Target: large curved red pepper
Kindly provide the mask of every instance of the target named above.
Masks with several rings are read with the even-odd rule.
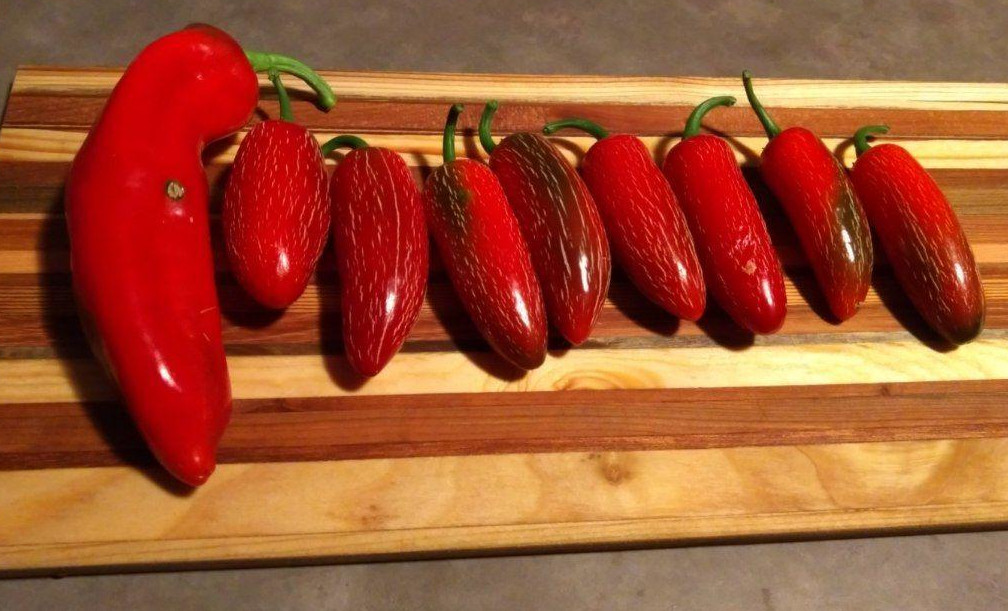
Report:
[[[398,351],[416,321],[425,295],[428,273],[428,240],[423,207],[415,180],[402,157],[392,150],[367,146],[366,142],[354,136],[337,136],[322,146],[323,155],[344,145],[353,148],[338,164],[331,177],[329,191],[333,217],[333,240],[339,277],[343,340],[346,356],[355,370],[364,375],[375,376]]]
[[[973,340],[983,329],[985,315],[985,296],[975,258],[952,207],[930,175],[903,147],[888,143],[869,148],[867,141],[868,134],[888,132],[886,126],[867,126],[859,129],[854,138],[858,158],[851,171],[851,179],[900,285],[928,324],[951,343],[960,344]]]
[[[706,112],[719,105],[733,105],[736,99],[726,96],[712,98],[700,104],[689,117],[681,141],[666,155],[663,170],[677,196],[690,228],[710,293],[723,309],[739,324],[754,333],[767,334],[776,332],[783,324],[786,313],[786,298],[782,270],[754,196],[745,179],[728,144],[720,137],[699,134],[700,122]]]
[[[269,75],[278,92],[280,103],[280,119],[263,121],[254,126],[242,140],[231,169],[221,211],[224,243],[232,271],[240,283],[255,300],[269,308],[282,309],[288,307],[302,294],[314,272],[328,236],[331,214],[326,192],[327,178],[324,161],[317,142],[306,128],[293,122],[288,95],[276,70]]]
[[[513,364],[526,369],[538,367],[545,359],[547,332],[546,317],[540,287],[536,279],[529,253],[514,214],[496,177],[484,164],[466,159],[455,159],[454,139],[456,121],[463,107],[457,103],[450,111],[446,123],[443,144],[444,164],[427,178],[422,195],[429,228],[449,277],[466,310],[480,332],[495,350]]]
[[[524,132],[512,134],[495,146],[490,134],[490,123],[498,103],[491,101],[486,106],[479,127],[480,141],[490,157],[489,166],[499,179],[524,235],[539,280],[550,321],[571,344],[578,345],[587,339],[604,304],[610,280],[611,268],[609,246],[598,211],[587,187],[573,166],[542,135]]]
[[[119,386],[131,415],[158,460],[177,478],[193,486],[204,482],[214,469],[216,446],[229,418],[231,398],[214,279],[208,220],[208,183],[199,157],[204,144],[237,131],[250,117],[258,100],[258,80],[254,71],[290,63],[286,58],[246,53],[229,35],[210,26],[192,26],[164,37],[149,45],[135,58],[114,89],[102,113],[75,158],[66,183],[65,205],[70,239],[74,289],[84,325],[96,353],[105,362]]]
[[[636,136],[625,134],[610,135],[603,127],[584,119],[564,119],[547,124],[543,130],[548,136],[565,127],[579,128],[599,139],[589,150],[582,161],[581,172],[591,192],[605,226],[615,257],[633,282],[644,295],[674,315],[692,321],[698,320],[705,310],[706,294],[703,276],[686,220],[671,188],[644,143]]]
[[[844,167],[819,138],[806,128],[794,127],[781,131],[756,97],[752,87],[751,73],[744,71],[743,80],[748,99],[766,131],[769,142],[762,152],[760,170],[762,178],[783,208],[795,231],[834,316],[841,321],[852,317],[866,297],[871,280],[873,257],[870,229],[863,209],[851,185]]]

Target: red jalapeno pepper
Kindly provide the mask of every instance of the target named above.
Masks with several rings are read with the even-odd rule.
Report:
[[[339,279],[343,343],[350,366],[363,375],[374,376],[384,367],[400,348],[416,321],[425,295],[428,273],[428,241],[423,207],[416,182],[402,157],[393,150],[370,146],[357,136],[336,136],[321,147],[324,155],[344,145],[353,149],[339,162],[331,177],[329,192],[333,218],[333,242]]]
[[[712,107],[735,104],[734,97],[714,97],[698,105],[687,121],[682,140],[671,149],[664,162],[663,170],[677,196],[691,232],[709,291],[721,307],[740,325],[754,333],[769,334],[781,329],[786,313],[786,298],[782,270],[754,196],[744,177],[728,144],[722,138],[698,133],[702,118]]]
[[[222,207],[222,223],[225,248],[232,270],[239,282],[256,301],[270,308],[281,309],[288,307],[301,295],[314,272],[328,236],[330,224],[330,208],[326,192],[327,177],[323,157],[316,141],[307,129],[293,122],[289,98],[276,70],[269,75],[279,95],[280,119],[263,121],[253,127],[241,142],[230,173]]]
[[[960,345],[973,339],[982,331],[985,315],[985,296],[975,258],[953,209],[932,177],[904,148],[890,143],[869,147],[867,140],[868,134],[888,132],[887,126],[866,126],[857,131],[854,138],[857,159],[851,171],[851,179],[899,283],[923,318],[932,328],[950,342]]]
[[[782,131],[757,99],[753,90],[751,73],[744,71],[743,80],[748,99],[770,139],[761,156],[760,175],[783,208],[797,236],[833,315],[841,321],[852,317],[866,297],[871,280],[873,254],[870,230],[864,211],[851,185],[844,167],[819,138],[806,128],[794,127]]]
[[[454,145],[455,125],[463,105],[457,104],[450,109],[444,133],[443,148],[444,164],[427,178],[422,195],[429,228],[451,281],[466,310],[480,332],[495,350],[513,364],[526,369],[538,367],[545,359],[547,332],[546,319],[542,296],[524,239],[498,179],[485,164],[466,159],[456,159]]]
[[[611,267],[609,247],[600,217],[588,188],[572,165],[542,135],[525,132],[514,133],[495,145],[490,134],[490,124],[498,103],[491,101],[486,105],[479,127],[480,142],[490,156],[489,166],[500,181],[527,243],[542,290],[549,319],[567,341],[577,346],[587,339],[604,304],[610,280]]]
[[[668,182],[656,164],[649,150],[639,138],[625,134],[610,135],[603,127],[584,119],[566,119],[547,124],[543,130],[548,136],[565,127],[581,129],[599,139],[589,150],[582,161],[581,173],[590,190],[602,219],[616,259],[632,281],[645,296],[676,316],[695,321],[704,313],[706,299],[706,291],[700,266],[684,215]]]
[[[230,415],[231,393],[222,338],[208,223],[208,186],[200,155],[203,145],[239,130],[250,118],[258,100],[258,70],[278,69],[303,74],[303,64],[278,56],[246,52],[226,33],[208,26],[193,26],[163,37],[143,49],[122,76],[74,160],[66,184],[65,207],[69,233],[74,290],[84,326],[95,351],[116,380],[129,411],[155,456],[175,477],[193,486],[203,483],[214,470],[216,446]]]

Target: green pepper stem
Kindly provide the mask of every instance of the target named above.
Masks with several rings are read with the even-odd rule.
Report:
[[[581,118],[568,118],[547,123],[543,128],[543,133],[547,135],[551,135],[563,128],[574,128],[585,132],[600,140],[608,137],[609,132],[598,124],[589,120]]]
[[[338,148],[344,147],[348,147],[352,149],[359,149],[368,147],[367,142],[358,136],[345,134],[337,136],[322,144],[320,148],[323,156],[327,156],[332,152]]]
[[[456,103],[449,110],[446,121],[443,136],[443,163],[447,164],[456,160],[455,149],[455,136],[457,120],[464,107],[462,104]]]
[[[491,123],[494,115],[499,105],[496,100],[491,100],[486,103],[479,122],[478,134],[480,142],[484,150],[489,154],[495,149],[496,145],[493,140],[491,134]]]
[[[755,95],[752,84],[752,75],[750,71],[744,69],[742,76],[744,88],[749,102],[764,128],[769,139],[773,139],[782,131],[771,117],[762,104]]]
[[[253,51],[245,51],[254,72],[268,72],[272,70],[298,77],[311,87],[316,94],[319,107],[325,110],[331,109],[336,100],[334,93],[326,81],[307,65],[295,59],[282,55]]]
[[[687,119],[682,136],[684,140],[698,134],[701,127],[701,122],[704,116],[712,109],[719,106],[731,106],[736,103],[736,99],[732,96],[717,96],[700,103],[692,112]]]
[[[867,139],[871,134],[886,134],[890,128],[886,125],[866,125],[857,130],[853,138],[855,147],[856,155],[859,157],[868,150],[870,149]]]
[[[278,71],[274,69],[269,69],[269,79],[273,84],[277,91],[280,108],[280,116],[281,120],[291,122],[293,118],[289,96]]]

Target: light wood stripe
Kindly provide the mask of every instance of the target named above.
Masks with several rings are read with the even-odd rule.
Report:
[[[1008,378],[1008,339],[980,339],[948,353],[938,353],[916,341],[820,344],[793,346],[760,346],[743,352],[720,347],[571,350],[562,355],[552,354],[543,366],[518,379],[506,379],[497,359],[456,352],[399,354],[380,375],[361,385],[341,357],[314,355],[276,356],[235,356],[227,358],[235,398],[411,394],[438,394],[482,392],[567,391],[590,389],[711,388],[734,386],[765,386],[999,379]],[[93,360],[32,359],[28,360],[0,360],[0,403],[41,403],[109,400],[116,396],[110,381]],[[480,360],[489,371],[472,361]]]
[[[942,169],[1000,169],[1008,167],[1008,140],[892,140],[880,139],[879,142],[893,141],[906,148],[925,168]],[[5,128],[0,134],[0,162],[70,162],[86,136],[85,132],[27,128]],[[395,149],[410,166],[436,168],[442,164],[440,136],[435,135],[358,133],[372,145]],[[742,164],[753,165],[766,142],[765,137],[740,137],[732,139],[737,160]],[[551,139],[571,163],[577,163],[582,155],[596,140],[589,137],[565,137]],[[643,137],[644,144],[661,159],[679,139],[664,137]],[[847,139],[827,138],[823,140],[832,151],[842,148],[844,163],[849,166],[855,161],[855,154]],[[240,136],[209,159],[209,163],[221,164],[232,163],[241,140]],[[471,158],[486,159],[472,137],[460,136],[456,138],[457,148]],[[316,139],[321,143],[338,134],[326,132],[315,132]],[[326,164],[335,165],[335,161],[329,158]]]
[[[327,462],[221,465],[207,484],[189,496],[178,496],[132,468],[64,469],[1,472],[0,566],[7,573],[49,567],[169,566],[211,560],[224,563],[255,559],[261,562],[317,558],[344,560],[423,553],[454,554],[498,550],[529,550],[743,539],[751,537],[856,534],[1002,526],[1008,524],[1008,439],[646,452],[569,453]],[[130,507],[113,520],[108,518],[113,507]]]
[[[733,95],[741,100],[745,98],[740,78],[589,76],[438,73],[319,71],[341,98],[423,100],[481,102],[489,98],[512,102],[546,102],[693,105],[714,95]],[[761,99],[767,106],[822,108],[882,108],[891,107],[934,110],[1008,110],[1008,84],[784,79],[762,78],[756,75]],[[12,85],[12,94],[33,93],[108,93],[121,75],[122,69],[21,67]],[[290,78],[289,90],[310,93],[306,85]],[[270,86],[269,80],[262,76],[259,83],[265,88]]]

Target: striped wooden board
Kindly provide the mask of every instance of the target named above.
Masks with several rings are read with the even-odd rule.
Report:
[[[790,229],[751,168],[764,142],[761,127],[745,106],[711,113],[706,127],[731,135],[762,204],[787,272],[790,310],[784,330],[772,337],[748,337],[715,310],[697,324],[672,320],[637,294],[618,273],[592,341],[569,351],[556,339],[545,366],[522,377],[506,367],[480,340],[434,262],[429,296],[412,337],[385,372],[365,384],[342,360],[333,262],[328,254],[307,293],[281,316],[264,312],[243,295],[218,258],[218,278],[235,400],[233,421],[223,440],[218,471],[206,486],[188,495],[156,469],[84,342],[73,308],[60,189],[69,164],[121,72],[117,70],[28,68],[17,71],[0,136],[0,571],[78,571],[112,567],[327,560],[659,544],[729,539],[996,527],[1008,523],[1008,85],[760,80],[760,94],[782,125],[806,124],[851,161],[847,138],[860,124],[887,122],[896,138],[929,167],[954,204],[976,250],[988,297],[987,331],[974,343],[948,351],[925,329],[881,261],[864,310],[840,327],[823,318],[824,306]],[[482,101],[491,96],[503,100],[496,124],[501,133],[537,129],[546,121],[576,114],[643,137],[659,156],[669,149],[693,104],[715,94],[743,96],[738,79],[557,77],[326,72],[341,100],[330,114],[319,113],[295,85],[295,116],[323,139],[346,131],[400,151],[420,179],[440,162],[440,132],[448,102],[467,101],[459,149],[479,157],[472,132]],[[238,143],[235,139],[213,145],[207,156],[209,176],[218,195]],[[585,137],[557,140],[574,161],[591,143]],[[260,116],[277,114],[277,103],[266,93]]]

